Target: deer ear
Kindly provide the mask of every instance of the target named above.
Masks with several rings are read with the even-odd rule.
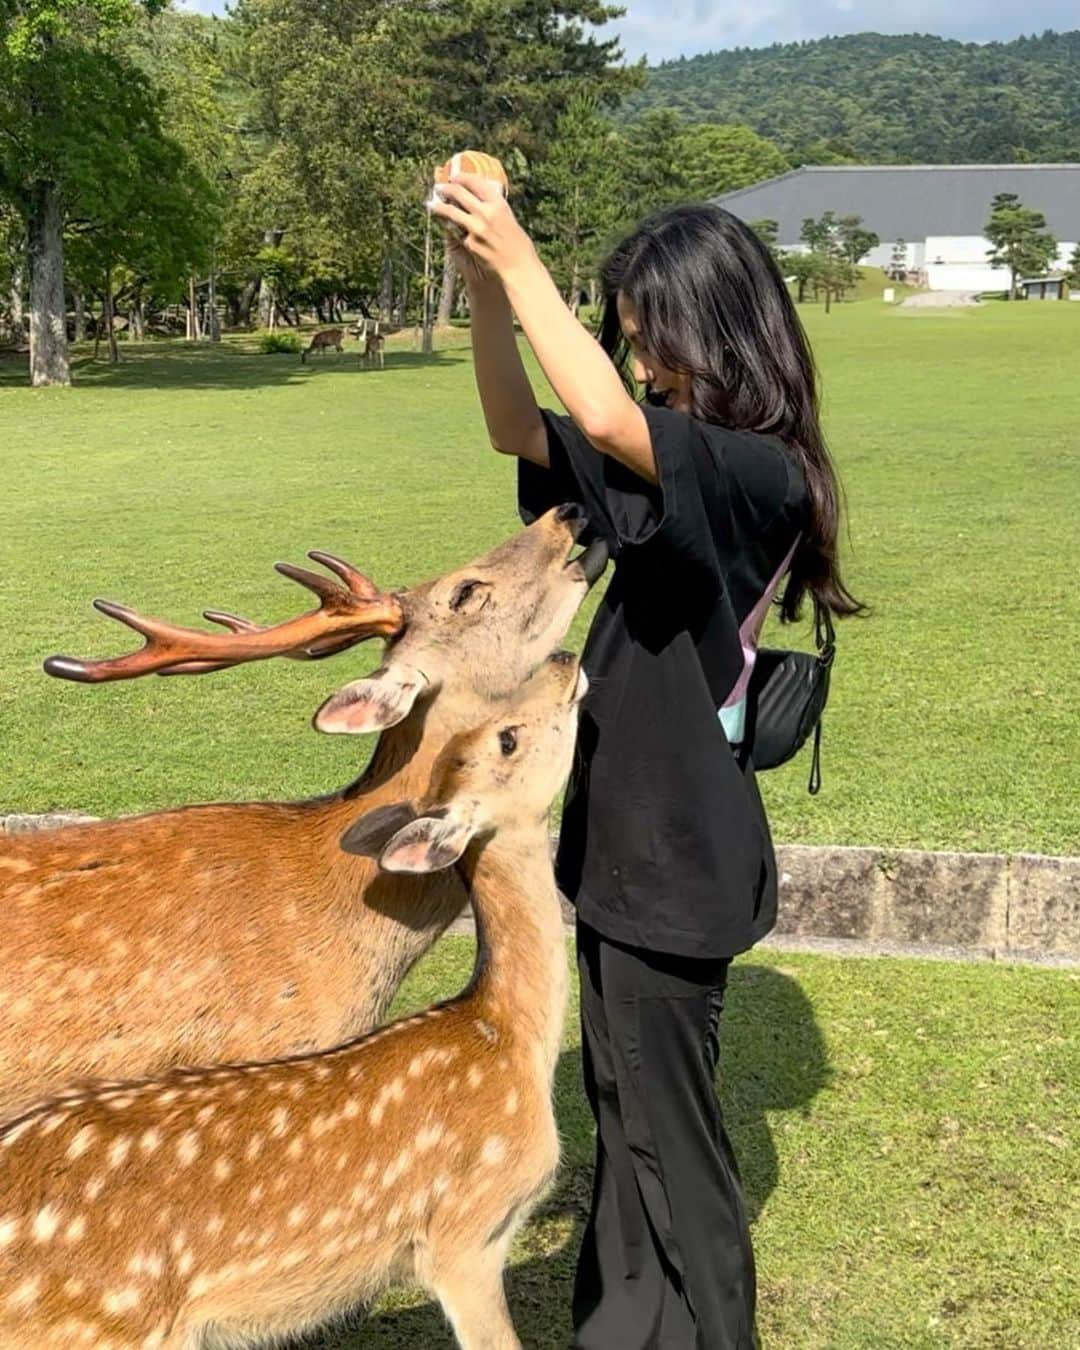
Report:
[[[444,869],[457,862],[463,854],[475,832],[473,824],[449,816],[425,816],[415,820],[394,834],[380,856],[380,867],[391,872],[427,873]]]
[[[358,734],[385,730],[398,724],[407,717],[428,681],[420,672],[409,666],[391,666],[382,668],[369,677],[351,682],[331,696],[316,713],[313,722],[316,729],[328,733]]]
[[[358,818],[341,836],[340,847],[348,853],[377,859],[393,836],[417,818],[416,813],[408,802],[399,802],[378,807]]]

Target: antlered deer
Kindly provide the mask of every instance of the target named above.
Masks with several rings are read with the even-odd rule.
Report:
[[[389,638],[384,663],[372,676],[347,684],[318,710],[316,725],[329,732],[383,731],[368,769],[357,782],[331,795],[304,802],[197,806],[1,839],[0,899],[5,936],[0,948],[0,1118],[79,1077],[133,1077],[175,1065],[275,1056],[334,1044],[377,1023],[408,969],[460,912],[466,896],[453,872],[421,877],[381,876],[372,862],[342,853],[338,838],[360,808],[416,797],[426,784],[436,755],[451,736],[485,717],[494,701],[508,696],[560,640],[604,561],[603,547],[570,557],[584,520],[579,508],[561,508],[462,569],[395,595],[379,594],[368,580],[327,555],[313,555],[337,570],[345,585],[284,565],[282,570],[320,593],[321,609],[268,630],[210,611],[231,633],[209,634],[144,620],[117,606],[98,606],[149,635],[146,648],[101,663],[52,658],[52,673],[87,680],[126,678],[151,670],[200,671],[277,654],[325,654],[377,633]]]
[[[316,331],[312,336],[308,347],[301,351],[301,364],[305,363],[308,355],[316,351],[322,351],[332,347],[339,353],[343,352],[344,330],[339,327]]]
[[[206,1332],[233,1345],[302,1331],[367,1297],[393,1278],[416,1278],[439,1299],[464,1350],[508,1350],[519,1345],[506,1305],[501,1276],[512,1236],[554,1174],[559,1156],[551,1089],[566,1001],[566,951],[547,838],[547,811],[568,771],[584,680],[575,657],[554,656],[492,720],[449,741],[417,806],[402,801],[365,815],[345,832],[343,846],[377,856],[389,872],[422,873],[456,865],[469,888],[480,936],[473,979],[458,998],[335,1049],[282,1061],[178,1071],[138,1083],[101,1085],[38,1106],[0,1132],[0,1341],[7,1350],[43,1350],[81,1345],[196,1350]]]

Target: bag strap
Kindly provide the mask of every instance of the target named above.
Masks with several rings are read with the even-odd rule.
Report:
[[[743,666],[734,686],[722,706],[726,708],[736,705],[745,697],[756,661],[758,641],[769,607],[780,582],[789,569],[802,537],[800,532],[776,570],[766,589],[738,629],[743,655]]]

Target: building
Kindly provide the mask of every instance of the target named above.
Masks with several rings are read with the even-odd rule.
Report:
[[[1080,164],[1015,165],[893,166],[807,166],[750,187],[718,196],[715,200],[747,222],[774,220],[778,226],[778,243],[781,248],[800,249],[803,220],[832,211],[839,217],[857,214],[882,242],[864,260],[865,264],[889,269],[898,256],[908,277],[934,290],[981,292],[1005,291],[1008,285],[1008,270],[991,268],[986,258],[990,247],[983,233],[995,195],[1014,192],[1025,206],[1041,211],[1060,246],[1057,268],[1065,271],[1080,234]]]
[[[1028,300],[1060,300],[1069,298],[1069,284],[1062,276],[1042,276],[1034,278],[1023,278],[1018,280],[1017,289],[1019,295]]]

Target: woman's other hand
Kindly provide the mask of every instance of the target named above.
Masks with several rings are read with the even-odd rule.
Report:
[[[460,234],[455,240],[453,231],[448,231],[448,244],[455,262],[467,280],[487,280],[494,276],[502,280],[521,267],[535,261],[537,256],[532,241],[516,219],[506,198],[495,184],[475,174],[461,174],[439,188],[448,200],[435,203],[431,209],[433,214],[457,227]]]

